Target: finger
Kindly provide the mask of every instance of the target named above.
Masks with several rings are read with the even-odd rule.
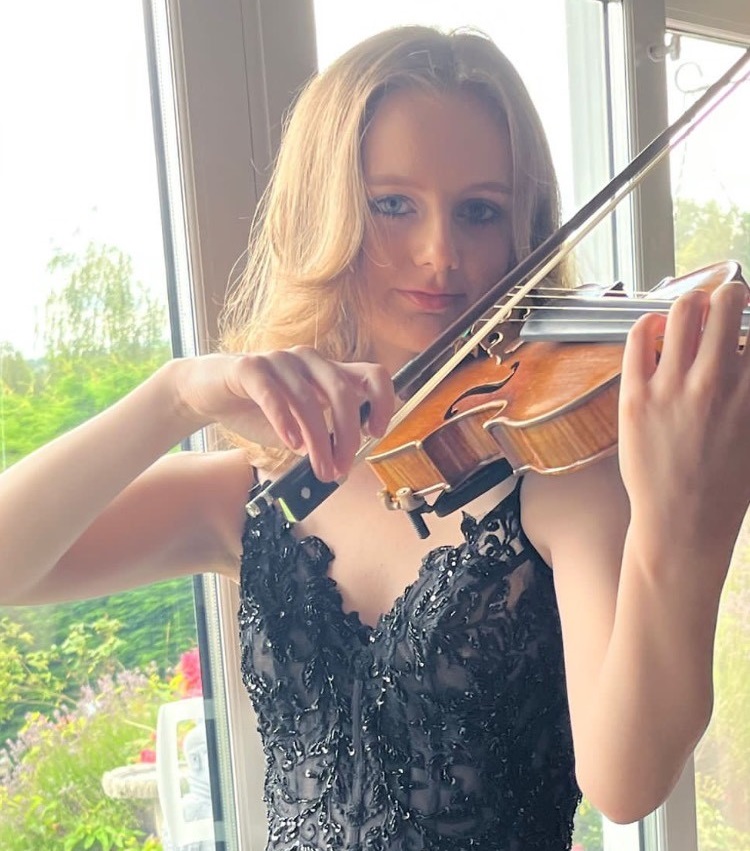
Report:
[[[739,343],[740,330],[743,311],[748,299],[748,288],[743,282],[730,282],[719,287],[712,293],[709,310],[703,334],[703,341],[699,355],[700,361],[715,364],[717,359],[720,364],[726,364],[736,359]]]
[[[366,435],[379,438],[383,436],[387,429],[394,412],[396,399],[392,380],[387,370],[378,364],[356,363],[341,365],[356,378],[360,385],[363,396],[366,401],[365,420],[362,424],[362,430]]]
[[[286,446],[298,453],[307,450],[315,475],[324,482],[334,478],[330,441],[322,407],[318,399],[318,392],[310,378],[308,370],[303,362],[288,352],[281,351],[247,356],[244,363],[243,394],[253,401],[269,425]]]
[[[331,450],[334,469],[334,475],[345,475],[351,467],[355,454],[361,444],[360,407],[366,400],[359,377],[346,370],[343,365],[315,356],[307,360],[311,378],[325,402],[325,407],[330,417],[330,429],[329,446]]]
[[[348,376],[341,375],[331,388],[332,445],[333,453],[333,461],[338,475],[346,475],[352,466],[355,454],[359,448],[361,441],[360,408],[363,402],[362,394]]]
[[[297,419],[292,409],[290,397],[284,385],[269,359],[263,355],[243,355],[237,370],[238,387],[230,387],[235,396],[248,398],[257,407],[272,429],[285,445],[293,451],[297,451],[303,446],[303,440]]]
[[[661,373],[669,378],[685,375],[692,365],[699,350],[705,318],[708,311],[709,297],[707,293],[695,289],[679,297],[672,305],[667,318],[659,367]]]
[[[321,481],[332,481],[336,476],[329,426],[324,415],[330,404],[326,389],[320,378],[320,363],[326,363],[319,356],[307,354],[303,356],[293,351],[280,351],[273,354],[273,368],[280,383],[284,386],[292,413],[301,435],[301,443],[307,450],[313,471]]]
[[[631,328],[628,334],[623,355],[622,370],[622,384],[636,384],[641,385],[647,383],[656,371],[658,362],[657,355],[660,340],[664,333],[666,321],[663,315],[649,313],[640,317]]]

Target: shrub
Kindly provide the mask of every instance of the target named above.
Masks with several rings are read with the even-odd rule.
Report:
[[[171,685],[153,670],[147,673],[125,671],[100,678],[95,688],[84,687],[74,707],[68,711],[55,710],[49,717],[38,712],[30,713],[18,737],[7,745],[5,776],[0,783],[0,810],[3,814],[0,830],[0,847],[7,851],[43,851],[57,849],[64,851],[135,849],[154,851],[161,848],[160,843],[143,828],[144,806],[142,802],[109,798],[103,792],[101,783],[104,772],[135,761],[141,752],[151,744],[159,704],[177,697]]]

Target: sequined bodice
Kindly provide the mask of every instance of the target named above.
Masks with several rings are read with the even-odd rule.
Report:
[[[243,678],[256,710],[267,763],[265,795],[269,818],[269,850],[302,851],[337,849],[461,851],[556,851],[569,848],[573,816],[578,800],[563,670],[561,635],[551,573],[521,531],[518,488],[479,522],[465,515],[461,546],[437,548],[424,559],[418,577],[374,628],[364,625],[355,613],[345,614],[336,584],[326,575],[332,552],[319,538],[296,539],[276,508],[267,508],[246,523],[243,539],[240,618]]]

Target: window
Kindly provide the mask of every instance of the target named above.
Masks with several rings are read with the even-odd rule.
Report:
[[[715,707],[710,727],[696,750],[694,761],[698,849],[702,851],[739,849],[750,846],[750,662],[750,561],[748,554],[750,527],[746,521],[735,551],[722,599],[715,652]],[[750,93],[745,82],[670,156],[674,218],[676,270],[680,275],[724,259],[737,259],[746,271],[750,268],[750,169],[737,128],[744,124],[750,107]],[[673,32],[667,66],[670,118],[685,109],[703,90],[741,56],[742,50],[738,45]]]
[[[2,468],[116,400],[171,355],[166,270],[174,261],[164,253],[143,12],[139,4],[106,4],[78,1],[4,8],[1,50],[3,113],[1,218],[5,238],[0,339],[0,446]],[[158,848],[184,846],[187,834],[205,851],[215,847],[193,580],[187,578],[87,601],[29,609],[0,609],[0,743],[0,844],[4,849],[118,847]]]

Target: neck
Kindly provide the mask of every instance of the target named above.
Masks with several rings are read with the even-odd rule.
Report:
[[[667,313],[674,302],[654,299],[633,299],[624,297],[610,299],[605,306],[601,300],[569,299],[552,300],[542,307],[532,309],[521,330],[520,337],[525,342],[624,342],[631,327],[644,313]],[[750,310],[746,309],[743,313],[740,335],[742,344],[750,328]]]

